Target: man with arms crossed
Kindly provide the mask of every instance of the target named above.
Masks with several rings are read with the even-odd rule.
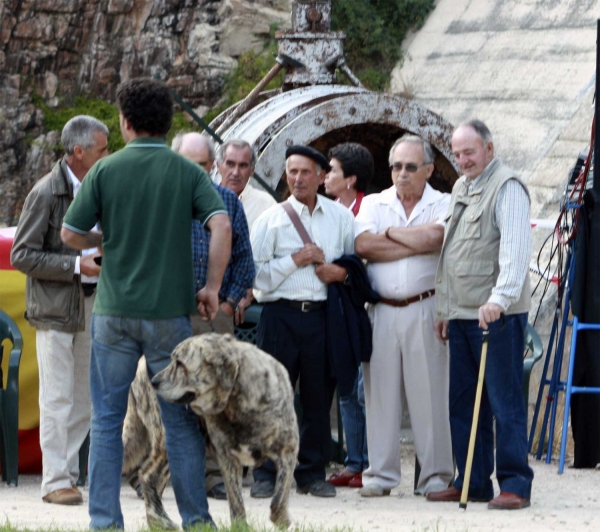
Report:
[[[435,340],[432,330],[435,319],[435,274],[443,236],[443,226],[438,222],[447,211],[449,196],[433,189],[427,182],[434,169],[434,153],[429,143],[416,136],[406,135],[395,142],[390,151],[389,161],[394,185],[381,193],[365,197],[356,220],[356,252],[368,261],[367,270],[373,287],[382,297],[381,302],[371,307],[370,314],[373,326],[373,351],[370,363],[363,365],[370,467],[363,474],[362,497],[386,496],[401,481],[399,439],[402,416],[402,391],[406,394],[417,457],[421,466],[416,492],[424,494],[445,489],[453,477],[453,468],[448,409],[448,352]]]
[[[256,222],[251,238],[256,270],[255,294],[258,301],[265,304],[257,333],[257,345],[282,363],[287,368],[293,388],[300,378],[299,392],[302,411],[298,465],[294,471],[298,493],[322,497],[333,497],[336,493],[335,487],[325,481],[325,468],[330,458],[331,437],[329,412],[335,384],[332,378],[328,360],[326,329],[326,315],[327,285],[332,282],[344,282],[347,270],[331,262],[343,255],[353,253],[353,215],[345,207],[317,194],[318,187],[322,184],[330,167],[326,158],[315,149],[305,146],[292,146],[286,150],[286,176],[291,195],[287,202],[296,213],[312,242],[304,244],[283,204],[276,205],[263,213]],[[254,483],[251,490],[251,497],[264,498],[273,496],[276,469],[271,461],[254,470]]]
[[[227,210],[232,228],[232,248],[231,257],[225,273],[219,294],[219,309],[214,320],[207,322],[203,321],[199,315],[192,315],[191,321],[193,334],[197,335],[211,332],[235,334],[233,317],[240,301],[253,286],[255,271],[246,218],[241,203],[232,191],[213,183]],[[208,172],[212,166],[214,159],[214,148],[209,138],[195,132],[177,134],[172,143],[172,149],[201,166]],[[210,234],[199,221],[193,220],[192,239],[194,274],[197,290],[205,285],[209,250]],[[207,496],[223,500],[227,498],[224,483],[215,454],[211,448],[207,451],[206,466],[206,484]]]
[[[528,269],[531,253],[531,231],[529,215],[529,194],[520,179],[495,156],[491,133],[483,121],[473,120],[457,127],[452,137],[452,150],[463,175],[454,185],[450,207],[446,216],[445,236],[436,281],[438,320],[435,327],[437,337],[443,343],[450,341],[450,417],[453,446],[459,474],[452,487],[445,491],[428,495],[429,501],[459,501],[462,489],[480,362],[483,330],[490,330],[483,397],[469,489],[469,500],[489,502],[489,509],[521,509],[529,506],[533,473],[527,462],[527,419],[522,393],[524,339],[530,300]],[[495,499],[491,477],[494,470],[494,417],[496,430],[496,474],[501,492]]]
[[[82,493],[74,486],[79,474],[79,450],[89,431],[91,404],[89,387],[90,327],[95,288],[100,268],[92,259],[100,253],[80,254],[60,241],[60,228],[65,214],[86,175],[95,162],[108,154],[108,128],[96,118],[80,115],[66,122],[60,139],[66,155],[53,167],[52,172],[37,182],[26,199],[15,236],[11,256],[12,265],[27,275],[27,319],[36,329],[36,345],[39,373],[40,443],[42,451],[43,469],[41,492],[44,502],[70,505],[83,503]]]
[[[91,427],[89,511],[92,529],[125,528],[119,500],[123,457],[121,433],[127,406],[129,389],[135,375],[139,358],[145,354],[150,378],[169,364],[172,348],[191,335],[190,315],[195,311],[191,242],[192,219],[197,219],[212,232],[206,285],[196,294],[199,312],[206,319],[212,319],[218,310],[218,292],[230,254],[231,228],[223,204],[203,169],[170,150],[163,140],[171,125],[173,112],[170,92],[164,83],[148,79],[135,79],[122,84],[117,91],[121,131],[127,147],[95,166],[65,217],[61,234],[64,242],[79,249],[103,245],[103,269],[93,313],[90,383],[93,410]],[[184,528],[212,521],[208,511],[204,479],[205,446],[193,413],[183,405],[170,404],[158,398],[166,434],[166,443],[172,483]],[[103,233],[90,231],[99,220]]]

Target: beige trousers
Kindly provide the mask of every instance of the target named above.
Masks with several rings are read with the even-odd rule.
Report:
[[[388,490],[397,486],[401,480],[399,439],[402,416],[402,391],[406,396],[416,452],[421,468],[417,490],[422,493],[437,491],[448,486],[453,477],[453,463],[451,445],[448,399],[449,379],[449,358],[447,349],[440,344],[435,337],[433,326],[435,315],[435,298],[429,298],[402,308],[396,308],[382,303],[370,307],[369,313],[373,327],[373,351],[370,363],[363,364],[368,445],[370,466],[363,474],[363,485],[375,483]]]
[[[233,317],[231,317],[219,309],[215,318],[212,322],[204,322],[198,314],[192,315],[191,320],[193,336],[213,332],[221,334],[229,333],[233,335],[234,329]],[[220,470],[214,450],[211,448],[206,451],[206,490],[209,491],[216,485],[224,482]]]
[[[36,330],[36,343],[39,374],[40,442],[42,453],[43,472],[41,490],[42,497],[58,489],[69,488],[75,483],[79,475],[79,450],[90,429],[91,403],[89,384],[91,313],[95,296],[85,298],[85,330],[77,333],[66,333],[53,330]]]

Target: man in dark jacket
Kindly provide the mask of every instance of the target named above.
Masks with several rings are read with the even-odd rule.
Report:
[[[86,174],[96,161],[108,154],[107,143],[108,128],[101,122],[91,116],[78,116],[71,119],[63,128],[61,140],[66,155],[53,167],[51,172],[36,183],[26,199],[16,232],[11,255],[11,264],[27,275],[26,294],[26,316],[30,324],[36,328],[36,342],[39,374],[40,440],[43,457],[42,497],[45,502],[71,505],[83,503],[81,492],[74,486],[79,472],[78,452],[89,430],[91,407],[89,388],[90,321],[96,283],[100,268],[93,260],[98,254],[96,250],[84,255],[62,243],[60,233],[63,218]]]

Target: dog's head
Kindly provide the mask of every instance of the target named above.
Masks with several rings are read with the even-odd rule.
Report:
[[[183,404],[188,404],[197,415],[216,415],[225,409],[239,372],[240,359],[238,342],[230,334],[222,335],[211,333],[190,338],[179,344],[172,353],[170,364],[152,379],[152,383],[159,395],[168,401]]]

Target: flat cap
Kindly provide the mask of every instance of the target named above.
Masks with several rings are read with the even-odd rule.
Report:
[[[327,172],[331,171],[331,167],[328,160],[322,153],[311,147],[302,145],[293,145],[286,150],[286,160],[292,155],[301,155],[311,159],[321,166],[321,168]]]

